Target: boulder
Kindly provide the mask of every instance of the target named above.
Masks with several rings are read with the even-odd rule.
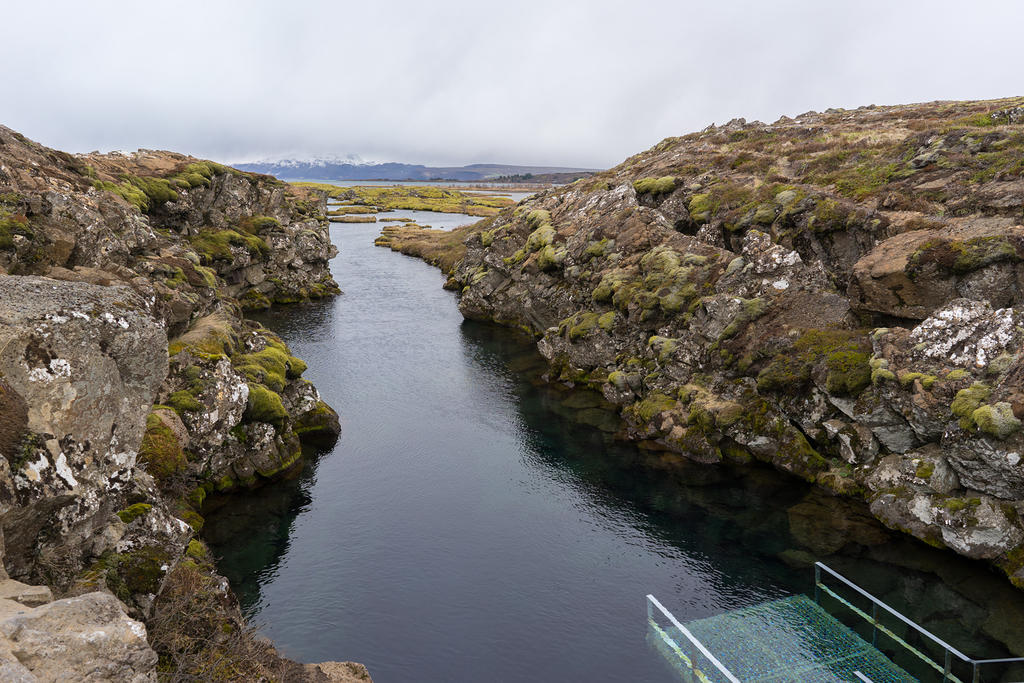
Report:
[[[108,682],[142,683],[156,680],[157,655],[147,643],[145,626],[126,615],[117,599],[107,593],[95,592],[12,613],[0,610],[0,673],[5,674],[4,680],[27,681],[65,681],[69,683]]]

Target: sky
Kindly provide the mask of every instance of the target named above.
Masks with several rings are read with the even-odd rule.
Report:
[[[448,2],[279,0],[139,2],[6,1],[0,51],[0,123],[44,144],[68,151],[168,149],[223,162],[356,155],[365,160],[451,165],[485,162],[606,168],[673,135],[680,135],[737,117],[768,122],[810,110],[939,100],[997,98],[1024,94],[1024,63],[1020,43],[1024,1],[833,0],[750,2],[724,0]]]

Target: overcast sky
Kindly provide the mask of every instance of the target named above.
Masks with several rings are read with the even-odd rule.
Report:
[[[1021,49],[1024,2],[902,1],[898,0],[733,2],[722,0],[623,1],[385,2],[282,1],[50,2],[12,0],[4,3],[0,58],[0,122],[50,146],[70,151],[149,148],[170,149],[230,163],[268,156],[359,155],[367,160],[460,165],[474,161],[607,167],[661,140],[739,116],[767,121],[813,109],[951,99],[993,98],[1024,94],[1024,53]]]

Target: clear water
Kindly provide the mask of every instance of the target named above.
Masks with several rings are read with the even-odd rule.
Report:
[[[662,681],[676,676],[646,640],[645,594],[653,593],[684,622],[811,589],[809,559],[821,559],[900,609],[906,610],[971,655],[993,657],[1024,650],[1024,595],[980,565],[885,531],[860,508],[763,467],[704,467],[670,455],[645,452],[613,438],[617,423],[598,396],[567,392],[539,381],[543,366],[531,343],[506,329],[462,321],[454,294],[442,290],[443,274],[415,259],[372,246],[378,224],[335,224],[331,235],[341,251],[332,266],[345,295],[333,301],[282,310],[264,318],[310,366],[307,375],[342,416],[343,433],[334,450],[309,459],[301,475],[245,496],[229,497],[208,519],[205,533],[247,612],[286,655],[304,661],[349,659],[366,663],[377,683],[413,681]]]

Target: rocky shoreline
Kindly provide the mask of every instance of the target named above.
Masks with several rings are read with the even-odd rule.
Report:
[[[449,266],[449,287],[461,291],[460,309],[467,318],[493,321],[529,331],[550,366],[549,380],[595,388],[618,407],[629,425],[626,436],[646,446],[705,462],[761,460],[841,495],[863,500],[880,521],[929,543],[999,567],[1014,585],[1024,589],[1024,431],[1024,358],[1019,354],[1024,335],[1024,99],[978,102],[949,102],[814,112],[768,124],[739,120],[661,143],[608,171],[537,196],[461,232],[463,240],[393,229],[377,242]]]
[[[0,602],[0,671],[5,680],[51,680],[56,669],[77,680],[189,680],[194,679],[369,680],[364,667],[352,664],[301,665],[284,659],[250,630],[200,538],[203,504],[208,493],[240,492],[271,482],[301,464],[303,451],[331,446],[340,430],[337,416],[302,375],[305,367],[274,334],[244,317],[245,312],[339,294],[327,264],[336,251],[329,239],[324,193],[290,187],[275,179],[168,152],[70,155],[44,147],[0,126],[0,453],[0,525],[4,536]],[[82,634],[100,629],[105,637],[85,644]]]

